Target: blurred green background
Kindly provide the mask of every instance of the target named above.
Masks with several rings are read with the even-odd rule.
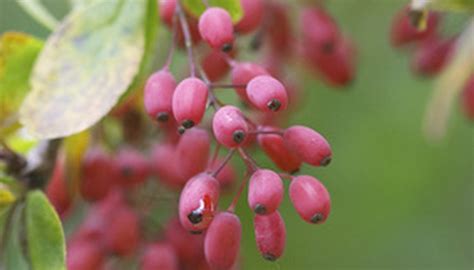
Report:
[[[349,89],[340,92],[314,80],[305,81],[305,103],[290,122],[311,126],[329,138],[334,152],[333,163],[328,168],[316,169],[305,167],[302,173],[314,175],[324,182],[331,194],[333,209],[327,224],[315,226],[305,223],[297,216],[286,195],[281,211],[287,226],[287,245],[284,257],[276,263],[270,263],[261,259],[254,242],[252,217],[243,198],[237,210],[242,219],[244,235],[242,250],[243,269],[474,269],[474,133],[473,124],[466,120],[456,105],[450,121],[447,137],[437,143],[429,143],[421,134],[421,125],[427,102],[432,92],[432,81],[415,77],[410,71],[408,55],[393,49],[388,42],[388,31],[392,17],[405,1],[389,0],[327,0],[329,9],[337,18],[345,32],[355,39],[358,49],[358,61],[357,79]],[[11,0],[0,0],[0,33],[11,29],[32,33],[41,37],[47,37],[47,31],[38,25]],[[461,28],[466,16],[451,15],[446,18],[448,31]],[[48,0],[48,4],[59,17],[67,11],[66,1]],[[265,161],[264,156],[256,156],[260,160]]]

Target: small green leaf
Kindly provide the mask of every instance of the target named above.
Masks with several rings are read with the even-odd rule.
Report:
[[[215,6],[223,8],[227,10],[231,16],[234,23],[238,22],[243,16],[243,11],[239,0],[208,0],[210,6]],[[198,17],[205,11],[206,7],[202,0],[183,0],[183,4],[187,11],[194,15]]]
[[[15,115],[29,88],[28,80],[35,60],[42,47],[43,42],[27,34],[16,32],[5,32],[0,38],[0,135],[3,129],[10,127],[15,124]]]
[[[2,213],[1,221],[2,225],[0,231],[5,238],[0,239],[1,244],[0,249],[0,269],[29,270],[28,263],[25,257],[21,244],[21,227],[22,229],[21,219],[24,209],[24,203],[19,203],[11,206],[6,212]]]
[[[20,120],[32,136],[43,139],[64,137],[84,130],[93,125],[106,115],[132,83],[140,69],[147,43],[146,18],[148,3],[156,0],[101,0],[84,8],[72,11],[49,38],[35,65],[31,79],[32,90],[26,98],[20,110]]]
[[[65,246],[64,235],[59,217],[42,191],[31,191],[27,196],[25,214],[28,259],[32,270],[61,270],[65,269]]]

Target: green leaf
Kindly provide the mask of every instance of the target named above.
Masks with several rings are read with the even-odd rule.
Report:
[[[22,223],[21,217],[23,213],[24,209],[23,203],[18,203],[10,207],[8,211],[2,214],[2,226],[0,226],[2,235],[5,237],[1,239],[1,244],[0,251],[2,252],[0,255],[0,269],[30,270],[21,245],[22,241],[21,236]]]
[[[42,47],[43,42],[27,34],[16,32],[5,32],[0,38],[0,134],[2,134],[2,130],[15,124],[15,114],[29,89],[28,79],[30,75],[35,60]]]
[[[32,90],[26,98],[20,110],[20,120],[32,136],[43,139],[64,137],[83,131],[97,122],[108,113],[131,84],[141,68],[141,63],[148,43],[147,36],[146,21],[148,3],[155,0],[101,0],[94,4],[78,10],[73,10],[58,27],[56,31],[50,36],[35,65],[31,79]]]
[[[26,203],[25,215],[28,257],[32,270],[60,270],[65,269],[65,246],[64,235],[60,219],[52,206],[42,191],[30,191],[27,196]]]
[[[227,10],[231,16],[234,23],[238,22],[243,16],[243,11],[239,0],[208,0],[209,6],[215,6],[223,8]],[[194,15],[198,17],[205,11],[206,7],[202,0],[183,0],[182,2],[187,11]]]
[[[51,14],[42,4],[40,0],[17,0],[17,2],[24,10],[27,13],[33,18],[47,28],[51,30],[52,30],[57,26],[58,22]]]

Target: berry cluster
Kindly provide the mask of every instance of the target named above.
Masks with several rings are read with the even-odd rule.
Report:
[[[140,256],[140,269],[237,269],[242,231],[240,219],[234,211],[243,191],[248,187],[248,206],[254,213],[254,232],[258,249],[265,259],[273,261],[282,256],[285,247],[286,230],[284,221],[278,210],[284,196],[283,179],[291,181],[288,192],[294,208],[303,220],[312,224],[324,223],[329,216],[331,205],[329,193],[323,184],[313,176],[297,174],[304,163],[313,166],[328,166],[333,156],[330,145],[322,135],[308,127],[297,125],[282,128],[300,93],[290,76],[285,75],[285,66],[295,64],[294,59],[300,59],[328,83],[334,86],[345,86],[354,79],[355,50],[349,38],[341,32],[336,22],[321,5],[301,8],[301,23],[312,27],[304,27],[301,33],[293,33],[288,7],[276,1],[252,0],[240,0],[245,15],[236,23],[225,9],[208,5],[207,1],[203,1],[207,8],[198,18],[192,16],[178,0],[159,0],[159,16],[172,33],[172,43],[165,64],[148,78],[143,93],[144,110],[159,130],[159,142],[155,143],[147,155],[130,146],[120,148],[113,154],[96,144],[86,152],[81,167],[81,179],[78,189],[81,198],[92,204],[84,220],[69,238],[68,249],[68,269],[92,269],[114,268],[113,259]],[[69,216],[72,200],[65,183],[64,162],[60,157],[47,190],[48,196],[63,218]],[[178,210],[156,224],[151,216],[155,205],[142,197],[142,193],[152,193],[152,197],[171,197],[169,208]],[[188,57],[189,71],[179,81],[171,68],[175,48],[184,50]],[[251,55],[262,52],[263,58],[259,62],[236,59],[243,49],[238,37],[249,36]],[[260,148],[280,171],[259,166],[250,153]],[[232,166],[232,158],[239,156],[246,167],[241,183],[235,181],[239,172]],[[234,105],[223,103],[219,91],[234,91],[238,100]],[[219,199],[224,192],[234,197],[228,208],[219,204]],[[135,115],[124,120],[139,130]],[[120,118],[130,108],[127,103],[116,116]],[[159,180],[151,183],[147,180],[152,177]],[[173,191],[180,191],[178,199]]]
[[[417,19],[424,14],[410,10],[410,7],[406,6],[397,12],[393,19],[390,34],[390,40],[393,47],[401,49],[414,49],[411,61],[411,67],[414,73],[420,76],[427,77],[435,76],[440,73],[450,60],[456,48],[457,35],[451,36],[443,35],[439,29],[442,21],[442,14],[434,11],[429,11],[426,16],[426,22],[421,26],[417,25]],[[466,115],[469,119],[473,119],[474,104],[472,89],[474,74],[473,72],[470,80],[467,81],[464,92],[461,96],[461,106]]]

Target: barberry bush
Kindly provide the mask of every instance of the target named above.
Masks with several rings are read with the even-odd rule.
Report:
[[[403,69],[423,78],[435,78],[434,94],[426,109],[425,132],[431,140],[443,137],[454,98],[459,100],[459,111],[471,121],[474,117],[474,22],[471,17],[474,5],[470,0],[402,1],[371,8],[358,1],[335,0],[295,1],[265,0],[71,0],[68,13],[59,21],[38,1],[18,1],[18,5],[49,31],[44,39],[26,33],[9,31],[1,35],[0,46],[0,269],[165,269],[258,269],[285,266],[296,269],[372,266],[366,253],[376,254],[389,266],[396,265],[377,244],[366,244],[363,236],[375,235],[373,243],[388,235],[390,244],[399,241],[390,231],[396,228],[408,243],[413,236],[404,235],[402,215],[423,203],[423,197],[404,195],[407,174],[434,176],[423,169],[424,164],[448,166],[467,179],[472,168],[472,139],[462,133],[468,157],[456,164],[444,157],[421,160],[409,140],[397,147],[391,144],[393,122],[384,123],[382,110],[368,112],[377,94],[369,95],[360,88],[374,88],[373,82],[389,78],[380,85],[393,90],[396,80],[391,62],[370,55],[384,43],[390,52],[412,56]],[[431,185],[445,197],[440,181],[411,184],[413,190],[424,190]],[[355,29],[357,22],[371,29],[376,21],[379,33]],[[446,255],[447,261],[455,257],[460,266],[469,266],[469,259]],[[447,16],[464,24],[443,28]],[[422,251],[420,262],[439,262]],[[376,44],[364,40],[371,34],[376,37]],[[404,107],[408,101],[397,100],[397,107]],[[400,182],[398,190],[385,188]],[[394,109],[379,103],[375,108]],[[354,11],[366,12],[358,18]],[[393,197],[394,206],[385,202]],[[400,160],[393,157],[399,150]],[[428,208],[419,206],[420,213]]]

